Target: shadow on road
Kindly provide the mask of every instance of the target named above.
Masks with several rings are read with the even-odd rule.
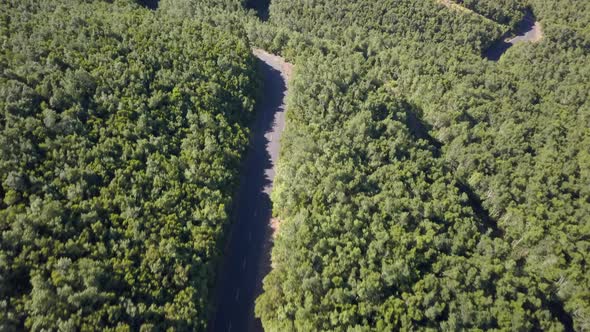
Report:
[[[255,10],[258,18],[262,21],[267,21],[269,17],[269,12],[270,0],[247,0],[245,4],[246,9],[251,9]]]
[[[532,11],[531,10],[527,10],[521,22],[519,23],[514,32],[509,32],[502,36],[502,38],[494,43],[484,52],[483,56],[487,59],[493,61],[498,61],[505,52],[514,45],[520,42],[535,41],[539,38],[540,28]],[[507,38],[512,36],[512,38],[508,39]]]
[[[272,233],[270,226],[272,207],[270,196],[274,174],[274,164],[278,155],[280,134],[284,125],[284,108],[283,101],[286,89],[286,85],[280,71],[259,59],[258,64],[263,86],[256,109],[256,117],[251,129],[250,147],[243,164],[239,187],[232,219],[234,223],[231,227],[220,273],[217,279],[215,299],[216,310],[209,325],[209,331],[263,331],[260,321],[254,317],[254,306],[255,300],[262,290],[262,279],[270,270],[270,244]]]

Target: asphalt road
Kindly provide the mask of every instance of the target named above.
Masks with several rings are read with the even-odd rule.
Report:
[[[504,37],[495,43],[484,52],[484,56],[489,60],[498,61],[503,54],[512,46],[524,42],[538,42],[544,37],[540,23],[535,18],[531,11],[527,11],[523,19],[519,24],[515,32],[516,35],[509,38]]]
[[[224,261],[216,284],[215,300],[216,308],[209,326],[209,331],[221,331],[225,332],[236,331],[263,331],[261,323],[254,315],[254,306],[255,300],[262,290],[262,280],[270,268],[270,251],[272,244],[271,214],[272,208],[270,197],[275,172],[274,168],[278,158],[280,137],[284,127],[285,110],[284,101],[286,94],[286,81],[292,65],[285,63],[283,59],[260,50],[253,50],[259,61],[258,68],[263,81],[263,93],[258,102],[256,118],[252,126],[252,135],[250,141],[250,148],[245,157],[233,220],[225,253]]]

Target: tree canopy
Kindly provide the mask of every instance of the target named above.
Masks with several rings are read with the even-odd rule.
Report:
[[[1,3],[0,104],[0,181],[0,233],[0,330],[167,330],[204,330],[218,247],[228,216],[240,160],[248,139],[247,124],[252,115],[256,85],[254,65],[248,41],[197,21],[160,15],[129,2],[15,1]]]
[[[0,330],[206,330],[214,274],[230,213],[239,164],[246,147],[257,87],[251,44],[282,55],[296,64],[289,90],[286,127],[272,200],[280,226],[272,253],[272,267],[255,307],[267,331],[511,330],[585,331],[590,329],[590,95],[590,2],[574,0],[337,0],[272,0],[267,22],[260,21],[249,8],[265,11],[250,0],[161,0],[157,11],[147,9],[130,0],[10,0],[0,3],[0,183]],[[530,10],[545,32],[540,42],[516,44],[494,62],[481,56],[494,44],[512,33]]]
[[[296,59],[297,65],[290,100],[285,149],[280,165],[274,211],[283,223],[273,251],[274,269],[265,281],[265,293],[258,299],[257,312],[268,330],[357,330],[498,328],[508,330],[584,330],[590,328],[590,281],[587,262],[590,206],[588,142],[590,138],[588,32],[588,4],[567,0],[552,4],[542,1],[502,1],[487,9],[487,2],[462,2],[474,11],[458,10],[436,1],[401,1],[381,7],[369,1],[349,1],[336,5],[327,1],[275,1],[271,5],[271,22],[278,25],[274,39],[251,33],[256,41]],[[481,53],[521,17],[529,7],[541,21],[545,34],[541,43],[522,43],[508,50],[497,63],[483,59]],[[398,126],[386,131],[385,114]],[[460,245],[460,252],[440,243]],[[471,274],[478,280],[475,284],[468,279]],[[374,110],[375,99],[382,103]]]

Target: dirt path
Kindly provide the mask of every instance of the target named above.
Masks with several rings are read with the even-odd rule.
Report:
[[[281,134],[284,128],[285,110],[284,104],[287,88],[286,83],[292,71],[292,66],[279,57],[257,49],[253,53],[259,60],[259,69],[263,82],[263,92],[257,105],[257,115],[253,124],[249,150],[244,161],[233,220],[222,266],[217,280],[215,300],[216,310],[209,325],[209,331],[262,331],[262,325],[254,315],[254,306],[255,300],[262,290],[262,280],[270,268],[270,250],[272,246],[272,231],[271,227],[272,209],[270,198],[275,172],[275,165],[278,158]]]

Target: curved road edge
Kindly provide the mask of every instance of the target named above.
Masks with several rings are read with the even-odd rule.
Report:
[[[242,165],[240,177],[240,182],[232,215],[232,219],[224,254],[215,285],[213,304],[214,308],[209,324],[208,331],[263,331],[261,323],[254,315],[255,300],[262,291],[262,280],[270,270],[270,253],[272,246],[272,231],[271,227],[272,205],[270,198],[280,147],[280,138],[285,126],[285,100],[287,92],[287,83],[294,67],[282,58],[259,49],[254,49],[253,53],[258,60],[258,68],[262,83],[262,91],[257,102],[255,118],[251,126],[250,146]]]

